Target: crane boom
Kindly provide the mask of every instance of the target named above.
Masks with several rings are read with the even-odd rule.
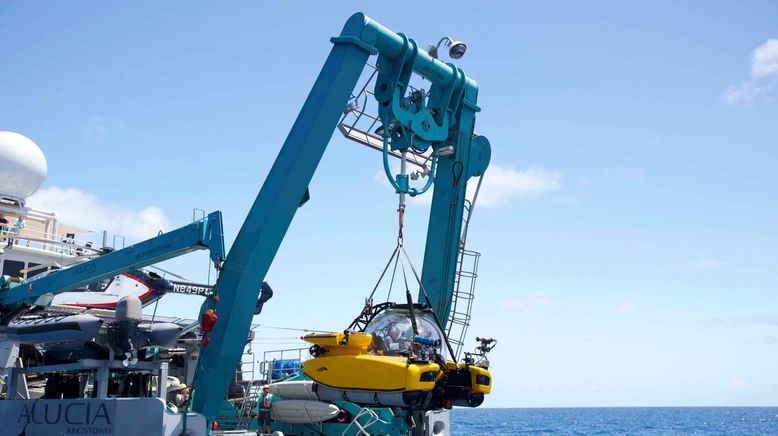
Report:
[[[4,316],[12,314],[16,309],[41,303],[40,299],[68,291],[139,268],[173,258],[197,250],[208,249],[212,260],[220,263],[224,255],[223,231],[221,213],[217,211],[211,213],[205,218],[172,231],[78,264],[69,268],[53,271],[46,275],[37,277],[18,283],[8,283],[0,288],[0,313]]]

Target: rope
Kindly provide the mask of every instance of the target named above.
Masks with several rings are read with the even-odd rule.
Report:
[[[474,193],[473,198],[470,202],[470,205],[467,216],[467,220],[465,224],[461,240],[462,249],[464,250],[468,234],[470,221],[473,213],[482,183],[484,176],[483,173],[479,178]]]
[[[257,347],[258,346],[273,345],[300,345],[300,342],[294,342],[288,341],[290,342],[256,342]],[[299,339],[301,338],[296,338]]]
[[[209,260],[207,270],[207,282],[206,282],[210,287],[211,283],[210,280],[211,274],[211,270],[212,266],[210,260],[209,258]]]
[[[384,269],[376,283],[368,299],[372,299],[381,282],[387,271],[391,263],[395,256],[399,257],[399,244],[394,250],[387,263]]]
[[[405,206],[401,204],[398,208],[398,244],[402,244],[403,242],[403,232],[404,222]]]
[[[151,318],[152,323],[154,322],[157,311],[158,303],[159,303],[159,299],[158,298],[155,302],[154,311],[153,310],[152,320]]]
[[[292,328],[284,327],[270,326],[260,325],[264,328],[280,330],[300,331],[307,332],[329,333],[333,333],[332,331],[324,330],[319,330],[303,328]]]
[[[431,307],[433,307],[426,291],[413,265],[407,252],[404,247],[400,247],[416,279],[425,298],[427,304]],[[436,313],[433,309],[432,314],[434,319],[443,334],[443,338],[450,353],[452,358],[454,358],[455,354],[453,349],[449,342],[448,338],[445,333],[445,331]]]
[[[388,293],[387,295],[386,302],[389,302],[390,300],[391,293],[393,289],[393,284],[396,273],[397,267],[398,264],[400,259],[399,255],[395,258],[395,262],[392,275],[390,282]]]
[[[412,329],[414,336],[416,336],[419,334],[415,316],[415,313],[413,305],[413,300],[410,289],[408,285],[406,273],[405,272],[404,264],[403,262],[402,267],[403,276],[406,290],[406,297],[407,303],[409,307],[409,312]]]

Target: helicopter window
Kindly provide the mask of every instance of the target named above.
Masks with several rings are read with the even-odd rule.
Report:
[[[46,272],[46,268],[42,268],[32,271],[28,271],[27,276],[28,279],[42,273]],[[34,263],[28,263],[27,268],[29,270],[34,268],[40,266],[40,264]]]
[[[93,292],[102,292],[106,291],[113,280],[113,278],[109,278],[87,285],[87,290]]]
[[[6,259],[3,265],[3,270],[2,274],[7,275],[13,277],[20,277],[22,276],[21,272],[24,268],[24,262]]]

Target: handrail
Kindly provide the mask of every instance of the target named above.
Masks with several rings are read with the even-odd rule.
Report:
[[[32,247],[45,251],[54,252],[59,254],[68,251],[73,255],[78,254],[78,251],[88,251],[94,254],[98,254],[102,252],[101,247],[95,247],[91,241],[84,241],[60,235],[52,237],[49,233],[23,228],[19,233],[15,233],[10,225],[8,231],[0,231],[0,242],[8,244],[9,240],[14,242],[14,246],[19,245],[19,241],[27,241],[25,246],[30,247],[30,242],[39,243],[40,247],[36,246]]]

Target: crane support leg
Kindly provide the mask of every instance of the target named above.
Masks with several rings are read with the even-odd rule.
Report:
[[[454,144],[456,152],[453,156],[439,159],[429,220],[421,280],[425,290],[443,328],[447,326],[459,253],[463,211],[468,179],[484,169],[488,163],[488,157],[484,156],[479,142],[473,147],[475,114],[479,109],[475,104],[477,97],[477,88],[467,83],[457,117],[459,123],[458,130],[451,133],[450,140]],[[424,295],[419,295],[419,301],[425,301]]]
[[[215,417],[241,356],[262,282],[298,208],[347,102],[371,53],[368,46],[355,40],[334,38],[334,46],[265,181],[228,255],[217,284],[219,299],[212,307],[219,314],[219,320],[210,336],[210,344],[203,350],[198,365],[198,379],[193,400],[193,409],[209,417]]]

